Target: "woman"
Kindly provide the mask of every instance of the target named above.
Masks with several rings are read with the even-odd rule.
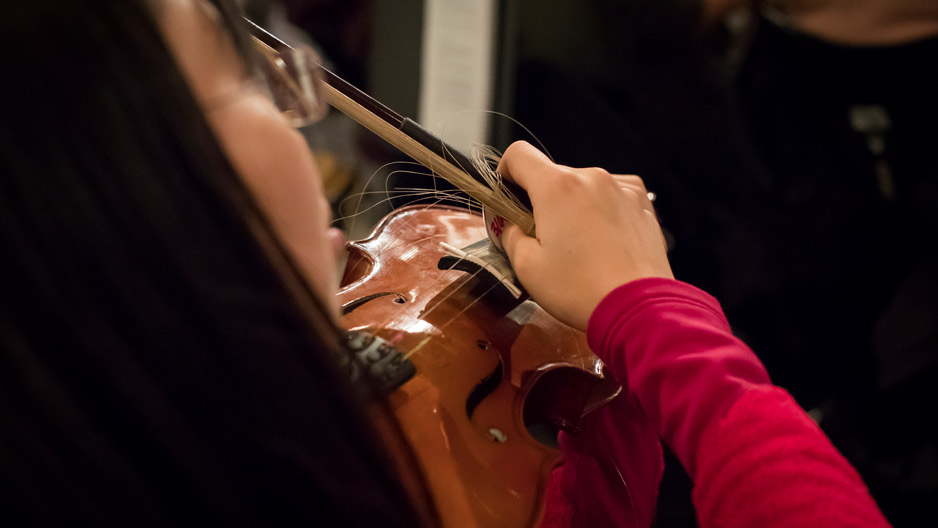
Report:
[[[109,2],[28,2],[4,8],[0,132],[0,232],[4,253],[0,283],[3,352],[0,379],[0,460],[4,525],[39,524],[61,525],[306,524],[414,526],[418,522],[354,395],[333,372],[330,351],[336,350],[334,252],[326,227],[328,212],[308,150],[246,73],[244,34],[228,30],[241,20],[228,4],[184,0]],[[287,218],[315,227],[296,245]],[[276,173],[278,185],[264,185]],[[304,204],[288,201],[301,194]]]
[[[335,373],[332,358],[338,347],[334,252],[340,240],[328,228],[328,211],[312,159],[300,139],[253,81],[238,17],[224,0],[64,1],[8,7],[0,23],[5,78],[0,96],[0,239],[6,251],[1,270],[0,458],[5,520],[44,524],[223,524],[433,525],[433,509],[423,506],[411,476],[398,474],[363,411],[360,396]],[[697,479],[701,525],[764,525],[772,505],[784,505],[769,519],[798,526],[809,520],[857,521],[857,525],[885,524],[857,476],[783,392],[772,387],[754,355],[732,336],[714,300],[672,279],[659,230],[637,177],[612,177],[598,169],[575,170],[554,165],[526,143],[507,150],[500,171],[529,189],[537,215],[537,240],[508,228],[503,240],[519,275],[534,297],[557,317],[583,330],[646,415],[622,417],[611,407],[599,416],[612,439],[631,429],[617,422],[637,423],[645,441],[659,431]],[[562,440],[568,461],[557,475],[546,522],[588,525],[631,513],[630,525],[649,525],[654,487],[632,506],[577,469],[589,451],[572,439]],[[786,493],[720,480],[728,475],[750,474],[764,465],[765,483]],[[627,474],[625,482],[640,482],[657,461]],[[752,518],[734,516],[740,502],[751,503]],[[623,443],[612,448],[613,459],[629,458]],[[596,503],[609,513],[582,511]],[[763,412],[772,413],[773,425],[759,420]]]

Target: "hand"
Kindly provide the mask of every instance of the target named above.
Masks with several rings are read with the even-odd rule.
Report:
[[[508,226],[500,239],[519,279],[534,299],[547,311],[560,320],[578,329],[585,330],[590,316],[600,301],[616,287],[637,279],[649,277],[674,278],[666,254],[666,245],[642,180],[637,176],[613,175],[600,168],[575,169],[554,164],[542,153],[526,142],[515,142],[505,151],[497,170],[502,176],[513,180],[526,189],[531,199],[536,226],[536,238],[528,237],[516,226]]]

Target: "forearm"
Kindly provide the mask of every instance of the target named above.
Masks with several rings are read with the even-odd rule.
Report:
[[[647,279],[630,283],[615,290],[600,303],[590,320],[588,336],[591,346],[638,401],[667,444],[671,447],[693,478],[695,470],[695,449],[705,428],[724,413],[744,392],[755,386],[771,384],[766,371],[754,354],[732,334],[719,306],[713,298],[690,285],[667,279]]]
[[[785,391],[777,387],[760,386],[746,392],[731,407],[725,416],[718,419],[704,432],[697,448],[697,468],[693,498],[701,527],[758,527],[762,528],[816,526],[882,527],[888,525],[856,471],[833,446],[817,426]]]
[[[888,525],[855,471],[786,392],[772,385],[763,366],[749,348],[733,336],[716,300],[692,286],[667,279],[646,279],[618,288],[602,301],[590,319],[589,343],[633,396],[664,440],[674,451],[695,483],[694,500],[701,526],[804,526],[808,525],[873,526]]]

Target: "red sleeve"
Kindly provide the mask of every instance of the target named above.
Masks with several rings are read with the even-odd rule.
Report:
[[[587,416],[582,423],[583,430],[576,435],[560,434],[560,441],[564,462],[554,473],[549,481],[544,520],[540,528],[595,527],[650,527],[654,519],[657,491],[663,469],[662,451],[657,433],[642,412],[634,398],[624,393],[612,402]]]
[[[695,483],[694,498],[700,526],[888,526],[856,472],[834,448],[820,430],[783,390],[771,385],[767,373],[752,351],[733,335],[716,299],[689,285],[668,279],[644,279],[619,287],[600,303],[589,322],[589,344],[627,389],[656,430],[677,455]]]

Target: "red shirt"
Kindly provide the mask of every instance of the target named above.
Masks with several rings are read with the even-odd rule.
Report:
[[[555,471],[549,487],[544,527],[579,526],[590,527],[613,526],[649,527],[653,521],[657,489],[663,467],[659,437],[673,450],[694,482],[693,499],[701,528],[724,526],[730,527],[889,526],[856,472],[786,392],[772,385],[762,364],[748,347],[734,336],[715,298],[688,284],[666,279],[644,279],[618,287],[601,302],[589,320],[588,337],[591,348],[603,360],[627,392],[589,417],[580,436],[561,435],[565,463]]]

